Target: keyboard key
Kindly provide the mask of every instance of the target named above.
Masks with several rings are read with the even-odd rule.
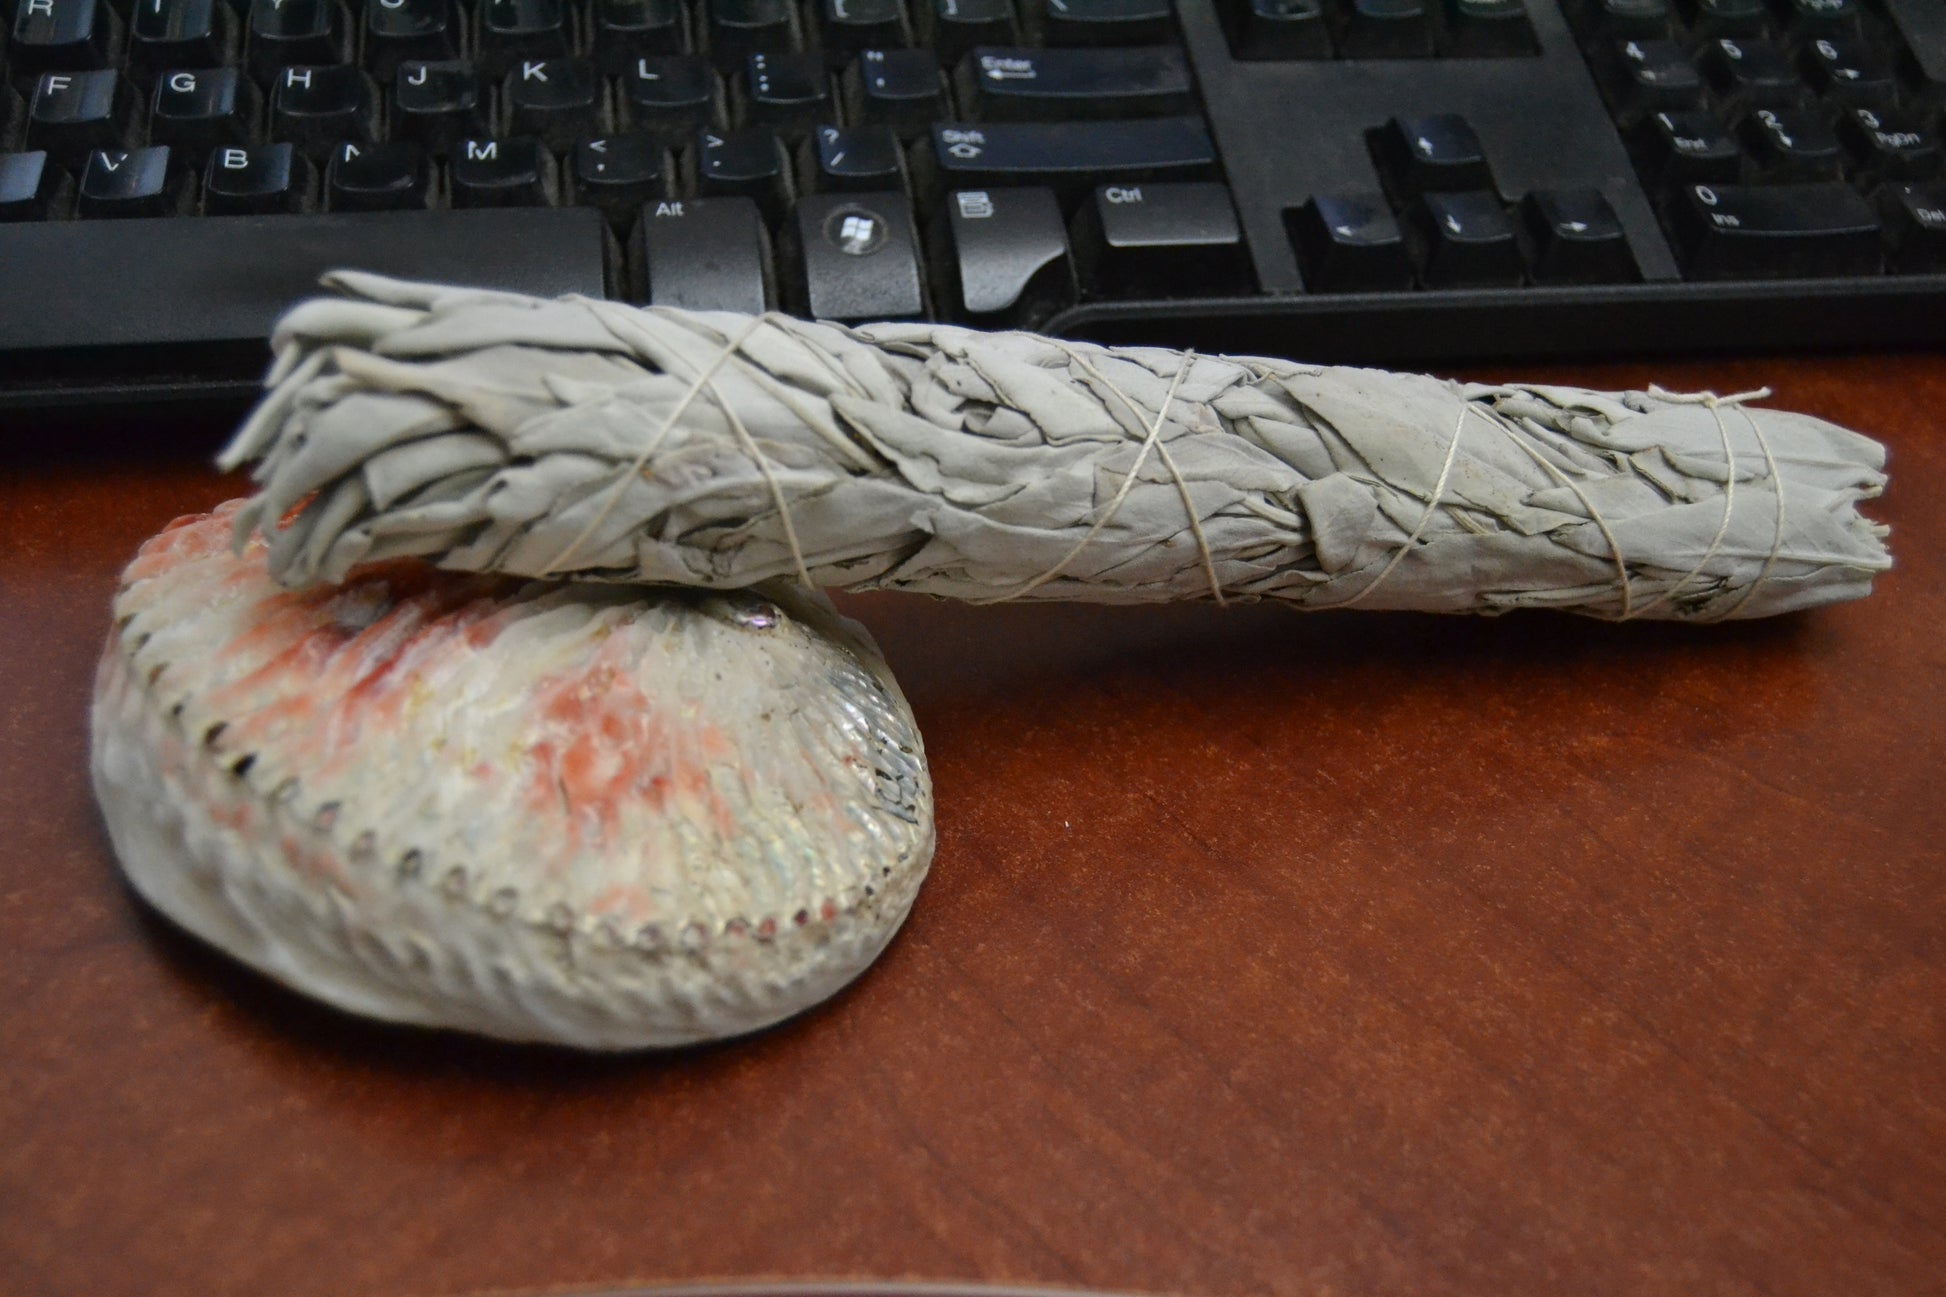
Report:
[[[128,63],[131,76],[147,86],[160,73],[167,70],[215,68],[231,61],[234,51],[234,20],[228,5],[219,0],[135,0],[130,20]]]
[[[1401,193],[1413,195],[1429,191],[1446,191],[1493,188],[1493,180],[1482,143],[1466,118],[1451,113],[1392,119],[1380,133],[1377,146],[1380,162]]]
[[[576,138],[603,130],[601,107],[602,82],[592,61],[580,58],[553,58],[549,59],[522,59],[509,75],[506,90],[507,113],[513,132],[538,137],[554,148],[568,148]]]
[[[28,301],[65,293],[95,309],[0,313],[0,349],[74,349],[107,357],[105,348],[131,349],[139,366],[186,344],[249,344],[252,356],[262,355],[272,326],[294,301],[315,296],[321,273],[353,264],[379,274],[553,296],[569,292],[602,296],[604,285],[601,218],[591,210],[563,208],[457,212],[444,211],[298,216],[269,221],[227,221],[219,232],[197,219],[124,222],[41,222],[8,229],[9,262],[31,286]]]
[[[101,69],[111,66],[119,50],[120,22],[104,0],[17,0],[12,23],[10,61],[13,71],[28,74],[45,71]]]
[[[1018,42],[1019,35],[1011,0],[914,0],[920,7],[922,38],[942,65],[952,66],[978,45],[1010,46]]]
[[[823,44],[835,69],[843,67],[853,57],[867,49],[887,49],[905,47],[911,43],[911,29],[901,0],[819,0],[817,7]]]
[[[1663,39],[1632,39],[1615,46],[1616,66],[1619,70],[1615,92],[1617,115],[1625,125],[1656,112],[1702,108],[1706,94],[1703,79],[1680,45]]]
[[[292,141],[314,158],[321,158],[341,141],[364,142],[374,140],[376,92],[364,74],[352,65],[331,66],[296,66],[284,68],[276,78],[271,104],[271,130],[276,139]]]
[[[1041,43],[1052,45],[1141,45],[1167,42],[1176,39],[1170,0],[1021,0],[1029,32]]]
[[[1928,184],[1903,184],[1888,186],[1885,192],[1888,226],[1895,266],[1904,271],[1933,272],[1946,270],[1946,184],[1936,182]]]
[[[867,50],[844,72],[843,95],[850,120],[887,125],[907,136],[923,135],[931,122],[945,113],[944,84],[930,52],[923,50]]]
[[[1891,107],[1897,97],[1898,85],[1891,61],[1873,44],[1855,35],[1835,33],[1812,40],[1804,50],[1805,71],[1812,86],[1819,94],[1836,103],[1873,107]]]
[[[1802,83],[1779,47],[1771,41],[1761,38],[1721,37],[1709,43],[1704,50],[1704,66],[1715,89],[1733,109],[1778,108],[1796,106],[1807,97]]]
[[[1524,0],[1445,0],[1446,26],[1441,52],[1449,56],[1470,57],[1509,57],[1536,54],[1539,46]]]
[[[1299,208],[1288,211],[1285,219],[1302,267],[1306,289],[1315,292],[1398,291],[1412,287],[1413,271],[1403,231],[1382,194],[1370,191],[1316,195]]]
[[[256,87],[236,67],[226,67],[192,71],[171,71],[158,80],[151,103],[150,132],[153,141],[173,147],[179,157],[205,157],[210,149],[224,145],[249,143],[260,106]]]
[[[629,124],[670,141],[691,138],[696,130],[724,122],[719,79],[707,60],[697,56],[654,56],[637,59],[620,81],[622,113]]]
[[[250,147],[222,147],[211,154],[204,176],[203,199],[204,210],[210,215],[263,214],[298,211],[309,205],[314,172],[309,161],[288,142]],[[212,241],[212,251],[222,246]]]
[[[428,165],[423,152],[415,143],[396,142],[377,144],[343,143],[331,151],[326,176],[326,199],[331,211],[370,211],[424,209],[429,189]]]
[[[1051,49],[978,47],[961,66],[956,77],[960,106],[969,114],[986,120],[1014,120],[1037,117],[1063,119],[1181,113],[1195,107],[1188,68],[1180,49],[1169,46]]]
[[[1730,37],[1757,37],[1767,34],[1769,15],[1765,0],[1687,0],[1685,7],[1689,21],[1699,34],[1707,38]]]
[[[950,187],[987,187],[1012,183],[1045,183],[1073,199],[1104,179],[1132,182],[1201,178],[1213,169],[1216,159],[1213,143],[1200,117],[1183,116],[1096,122],[962,124],[937,122],[931,129],[931,160]]]
[[[1838,33],[1853,34],[1859,30],[1861,6],[1858,0],[1781,0],[1780,12],[1788,30],[1796,36],[1810,38]]]
[[[765,128],[751,128],[737,131],[701,133],[693,150],[697,190],[707,196],[741,196],[754,200],[771,220],[780,220],[791,199],[789,169],[784,151],[775,133]]]
[[[1904,71],[1917,98],[1936,107],[1946,106],[1946,6],[1924,0],[1881,0],[1880,6],[1902,40]]]
[[[1209,296],[1251,289],[1248,255],[1227,186],[1211,182],[1114,185],[1097,187],[1077,218],[1073,235],[1074,256],[1081,284],[1091,295],[1111,297]]]
[[[557,188],[554,159],[537,138],[519,137],[510,139],[462,141],[449,158],[452,201],[454,208],[525,206],[543,206],[551,203]]]
[[[283,67],[297,65],[326,65],[342,62],[348,55],[348,32],[344,14],[337,0],[252,0],[249,7],[248,48],[249,65],[256,80],[270,85]]]
[[[596,0],[594,11],[595,29],[591,47],[606,74],[620,76],[642,57],[683,54],[687,43],[685,12],[681,0]]]
[[[1751,186],[1691,186],[1683,191],[1671,214],[1690,275],[1706,279],[1753,278],[1875,274],[1880,266],[1880,220],[1861,196],[1840,182]]]
[[[1349,0],[1339,44],[1344,57],[1354,59],[1379,59],[1429,57],[1435,52],[1433,14],[1426,0]]]
[[[893,190],[852,194],[809,195],[797,201],[791,244],[795,257],[793,286],[803,285],[795,307],[812,318],[854,323],[923,317],[926,312],[916,241],[905,196]]]
[[[739,87],[739,119],[746,124],[767,125],[791,134],[800,134],[834,117],[832,86],[821,57],[815,53],[757,54],[749,56]]]
[[[1650,176],[1663,187],[1672,188],[1690,184],[1737,183],[1742,177],[1744,153],[1734,137],[1711,113],[1697,109],[1655,113],[1646,121],[1642,136],[1647,141],[1645,165]]]
[[[184,189],[181,176],[171,169],[171,151],[165,145],[131,150],[104,150],[90,153],[77,184],[76,213],[82,218],[114,218],[167,216],[177,214],[183,207]]]
[[[805,189],[815,191],[904,190],[905,182],[903,156],[897,137],[887,126],[870,125],[846,128],[820,127],[806,148]]]
[[[1843,173],[1844,150],[1821,114],[1811,110],[1787,109],[1763,109],[1746,118],[1742,127],[1742,138],[1760,171],[1768,178],[1782,180],[1840,179]]]
[[[1522,213],[1534,249],[1533,274],[1536,283],[1597,283],[1626,281],[1636,277],[1636,267],[1622,227],[1608,200],[1595,189],[1530,191],[1522,203]]]
[[[67,178],[43,150],[19,153],[0,153],[0,222],[39,220],[56,213],[68,186]]]
[[[45,73],[37,80],[28,111],[26,126],[26,148],[46,151],[57,159],[78,167],[91,151],[119,146],[127,127],[129,116],[129,89],[118,73],[111,70]]]
[[[391,130],[395,138],[413,141],[430,151],[444,153],[462,139],[486,135],[491,127],[486,96],[471,64],[455,61],[427,62],[406,61],[395,72],[391,102]]]
[[[1668,0],[1596,0],[1594,21],[1598,32],[1613,40],[1649,40],[1669,38],[1672,34],[1674,17]]]
[[[1864,180],[1904,181],[1931,178],[1943,169],[1940,142],[1916,114],[1896,111],[1886,112],[1864,107],[1849,108],[1839,118],[1839,133]]]
[[[788,53],[799,46],[793,0],[703,0],[708,16],[711,53],[716,67],[727,75],[740,71],[752,53]]]
[[[567,0],[482,0],[478,7],[479,55],[483,72],[496,79],[514,72],[524,61],[563,58],[573,53],[574,40]]]
[[[1428,288],[1517,286],[1523,279],[1523,263],[1513,224],[1495,193],[1470,191],[1449,193],[1432,192],[1421,197],[1417,211],[1426,243],[1424,278]]]
[[[720,310],[756,314],[771,308],[775,298],[765,232],[756,204],[746,197],[665,200],[646,205],[635,235],[637,261],[646,269],[649,305],[697,310]]]
[[[1267,60],[1330,59],[1334,52],[1324,0],[1247,0],[1240,12],[1240,25],[1235,35],[1235,56],[1244,60]]]
[[[405,62],[441,62],[459,59],[463,48],[463,23],[451,0],[364,0],[365,28],[364,63],[368,70],[381,81],[390,80]]]
[[[946,207],[951,248],[947,271],[954,286],[951,313],[974,324],[1027,324],[1074,300],[1076,288],[1065,223],[1052,190],[1038,187],[955,191],[947,196]]]
[[[575,147],[573,169],[577,201],[598,206],[619,224],[634,220],[635,210],[646,202],[669,197],[673,192],[673,176],[668,149],[660,138],[644,133],[632,133],[584,140]]]

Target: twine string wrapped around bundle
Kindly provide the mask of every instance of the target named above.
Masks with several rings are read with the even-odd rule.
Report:
[[[1280,599],[1302,608],[1363,607],[1494,613],[1531,605],[1615,618],[1748,618],[1863,596],[1888,564],[1882,529],[1856,510],[1884,487],[1877,443],[1812,417],[1750,406],[1766,392],[1723,397],[1446,382],[1419,376],[1089,344],[922,324],[857,327],[442,288],[341,273],[329,282],[345,296],[302,304],[279,326],[270,394],[224,456],[230,466],[254,459],[261,491],[237,526],[267,531],[273,573],[291,586],[332,579],[371,559],[418,554],[451,569],[727,588],[783,577],[826,587],[903,589],[972,600]]]

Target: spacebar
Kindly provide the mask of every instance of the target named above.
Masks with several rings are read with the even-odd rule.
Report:
[[[197,347],[234,357],[240,344],[262,344],[279,315],[296,300],[316,293],[318,277],[328,269],[353,268],[418,279],[552,295],[570,292],[604,295],[602,220],[594,209],[539,208],[377,213],[71,221],[0,224],[0,282],[8,287],[0,306],[0,385],[34,385],[54,358],[68,383],[115,385],[152,368],[163,352],[174,371],[196,370]],[[256,368],[269,357],[257,349]],[[100,368],[84,367],[92,355]]]

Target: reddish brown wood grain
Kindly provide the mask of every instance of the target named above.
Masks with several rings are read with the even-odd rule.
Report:
[[[1302,618],[1270,609],[964,608],[885,596],[848,601],[878,634],[921,716],[938,788],[940,850],[911,922],[877,968],[836,1002],[758,1038],[674,1055],[595,1059],[372,1026],[315,1007],[230,965],[146,914],[119,884],[86,789],[83,715],[114,574],[142,537],[237,490],[184,457],[71,453],[15,427],[0,452],[0,1293],[422,1295],[714,1277],[979,1279],[1191,1294],[1921,1294],[1946,1289],[1946,361],[1924,356],[1555,368],[1551,380],[1779,389],[1779,401],[1879,433],[1893,445],[1894,571],[1869,601],[1784,621],[1713,628],[1602,625],[1536,614],[1489,622],[1359,613]]]

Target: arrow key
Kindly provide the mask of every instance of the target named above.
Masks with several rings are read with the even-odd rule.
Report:
[[[1452,193],[1427,193],[1414,212],[1426,246],[1425,279],[1428,288],[1519,286],[1523,277],[1523,262],[1513,225],[1497,195],[1482,190]]]
[[[1307,288],[1314,292],[1395,291],[1411,288],[1414,276],[1403,233],[1383,195],[1371,190],[1317,195],[1300,207],[1286,210],[1286,224],[1299,256]]]
[[[1638,274],[1621,225],[1607,199],[1598,190],[1591,189],[1539,190],[1528,193],[1521,207],[1534,249],[1534,279],[1541,283],[1600,283],[1632,280]]]
[[[1379,133],[1376,143],[1379,159],[1401,193],[1492,189],[1493,181],[1481,141],[1465,117],[1449,113],[1391,120]]]

